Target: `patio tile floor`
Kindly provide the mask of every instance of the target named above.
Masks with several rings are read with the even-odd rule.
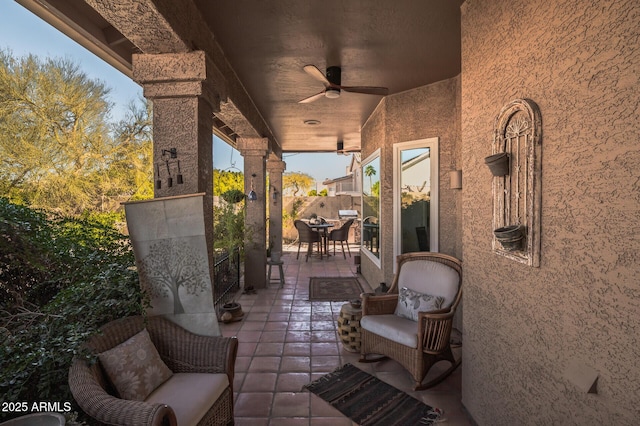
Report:
[[[358,362],[359,354],[345,351],[338,336],[337,321],[343,302],[310,302],[308,288],[310,276],[357,276],[353,257],[344,259],[341,253],[321,259],[312,256],[306,263],[303,254],[296,260],[295,248],[285,249],[282,258],[284,264],[285,286],[280,288],[277,279],[268,284],[268,288],[257,290],[257,294],[240,294],[234,300],[242,305],[244,320],[221,325],[222,335],[238,337],[239,345],[234,384],[235,402],[235,425],[240,426],[286,426],[290,425],[321,426],[357,425],[314,394],[302,390],[302,386],[342,365],[350,363],[404,391],[427,404],[443,409],[448,425],[473,425],[461,403],[461,368],[439,385],[426,391],[414,392],[412,379],[400,365],[391,360],[365,364]],[[365,292],[372,291],[371,287],[359,276]],[[279,271],[275,270],[272,277],[277,277]]]

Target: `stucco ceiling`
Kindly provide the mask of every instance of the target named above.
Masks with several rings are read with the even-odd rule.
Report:
[[[315,151],[335,151],[338,140],[344,141],[345,149],[360,148],[360,129],[381,100],[382,96],[342,92],[338,99],[321,98],[314,102],[302,104],[297,101],[324,90],[323,84],[303,71],[304,65],[313,64],[323,71],[329,66],[340,66],[342,70],[342,84],[348,86],[387,86],[390,95],[452,77],[460,73],[460,6],[464,0],[268,0],[192,0],[241,84],[271,132],[272,136],[284,152]],[[116,30],[86,3],[78,0],[17,0],[130,75],[132,53],[142,50]],[[305,120],[316,120],[321,123],[313,126],[305,124]]]

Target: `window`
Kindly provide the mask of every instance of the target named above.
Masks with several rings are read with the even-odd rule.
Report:
[[[439,183],[438,146],[438,138],[426,139],[394,144],[393,158],[394,164],[394,256],[403,253],[422,251],[438,251],[438,187]]]

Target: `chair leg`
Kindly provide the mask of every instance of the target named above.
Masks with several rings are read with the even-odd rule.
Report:
[[[351,255],[348,241],[346,241],[347,249],[349,256],[349,257],[353,257]]]
[[[344,244],[342,240],[340,241],[343,255],[343,258],[346,259],[346,255],[344,249]]]
[[[300,259],[299,258],[300,249],[302,242],[300,241],[298,246],[297,257],[296,255],[296,260]]]

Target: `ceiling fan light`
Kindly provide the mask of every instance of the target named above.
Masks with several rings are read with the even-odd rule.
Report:
[[[327,88],[325,92],[325,96],[328,98],[333,99],[338,98],[340,95],[340,90],[338,89],[331,88]]]

